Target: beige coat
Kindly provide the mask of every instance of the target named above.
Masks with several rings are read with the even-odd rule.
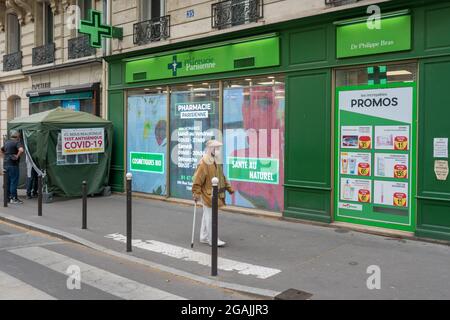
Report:
[[[228,182],[223,173],[223,168],[221,164],[216,164],[213,157],[209,155],[204,155],[200,161],[193,178],[193,184],[192,191],[195,196],[202,199],[204,205],[208,207],[212,207],[212,183],[211,181],[213,177],[219,178],[219,207],[224,206],[225,204],[225,190],[231,194],[235,192],[234,191],[231,186]]]

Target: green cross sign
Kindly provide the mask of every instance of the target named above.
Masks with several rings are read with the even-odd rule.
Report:
[[[85,20],[81,20],[79,30],[80,33],[88,34],[90,38],[90,46],[97,48],[102,48],[102,38],[122,38],[122,29],[102,24],[102,13],[98,11],[94,10],[90,10],[90,21]]]
[[[178,62],[176,56],[173,56],[173,60],[172,62],[168,64],[168,69],[172,71],[173,76],[177,76],[177,70],[178,68],[182,68],[182,62]]]

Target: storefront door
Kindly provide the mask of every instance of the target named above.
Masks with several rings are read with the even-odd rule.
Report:
[[[416,162],[416,87],[417,71],[416,64],[404,64],[400,65],[372,66],[336,71],[335,121],[335,220],[414,232],[415,224]]]

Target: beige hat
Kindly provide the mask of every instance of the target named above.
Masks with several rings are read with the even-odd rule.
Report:
[[[206,143],[206,147],[219,147],[223,145],[220,141],[216,140],[210,140]]]

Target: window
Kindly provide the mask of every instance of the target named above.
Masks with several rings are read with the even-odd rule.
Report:
[[[20,97],[14,96],[16,97],[11,97],[8,102],[8,106],[7,117],[8,121],[16,118],[21,116],[21,101]]]
[[[77,3],[80,9],[80,19],[84,20],[88,20],[89,18],[89,12],[92,8],[92,0],[78,0]]]
[[[336,87],[348,86],[352,86],[363,85],[368,84],[369,78],[368,74],[367,67],[357,67],[355,68],[336,70]],[[386,77],[388,83],[403,82],[413,82],[417,81],[417,65],[413,63],[411,64],[387,64]]]
[[[53,30],[54,26],[53,19],[53,13],[51,7],[49,3],[44,3],[43,6],[43,44],[49,44],[53,43]]]
[[[20,31],[20,25],[16,14],[8,14],[7,17],[7,53],[10,54],[19,52],[21,48],[21,44],[20,39],[21,38]]]
[[[49,2],[38,2],[36,8],[36,17],[37,21],[36,36],[36,45],[39,46],[50,44],[54,42],[53,35],[54,24],[53,13]]]
[[[160,18],[158,17],[164,16],[165,9],[164,6],[165,5],[164,0],[142,0],[142,13],[141,20],[144,21],[150,20],[156,18]]]

